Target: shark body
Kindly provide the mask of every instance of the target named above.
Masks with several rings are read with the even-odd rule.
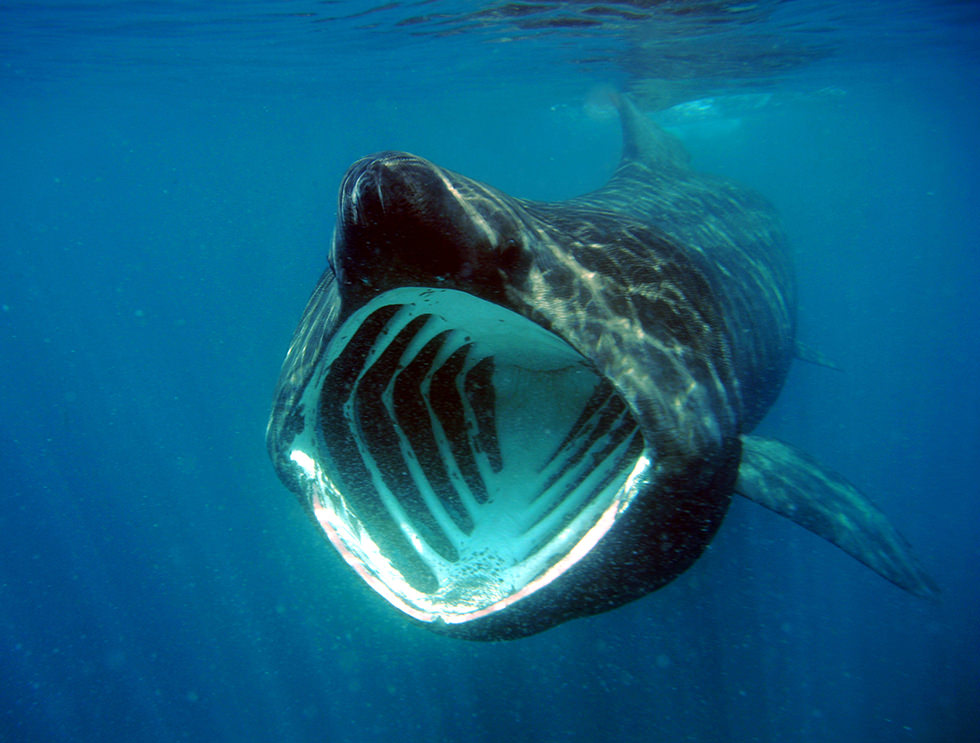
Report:
[[[343,180],[329,265],[312,295],[283,366],[267,433],[268,450],[281,477],[355,571],[394,606],[431,629],[470,639],[507,639],[532,634],[571,618],[606,611],[663,586],[689,568],[715,535],[734,493],[741,494],[815,531],[906,590],[930,596],[936,588],[887,519],[847,481],[787,444],[750,435],[778,395],[795,353],[795,285],[783,234],[769,203],[743,186],[692,170],[682,145],[619,97],[624,140],[622,162],[605,187],[557,204],[518,199],[407,153],[384,152],[355,162]]]

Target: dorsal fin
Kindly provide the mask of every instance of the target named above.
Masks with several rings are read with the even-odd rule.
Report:
[[[620,114],[623,136],[622,164],[639,161],[651,168],[662,168],[667,167],[688,168],[690,157],[680,140],[660,127],[648,117],[641,113],[629,96],[622,94],[616,94],[611,97]]]

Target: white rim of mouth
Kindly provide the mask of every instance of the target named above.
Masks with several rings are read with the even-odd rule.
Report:
[[[305,429],[293,442],[288,456],[301,470],[313,512],[330,541],[362,578],[393,605],[419,621],[458,624],[496,613],[554,581],[590,553],[651,478],[654,456],[625,403],[583,356],[559,337],[515,312],[456,290],[408,287],[383,293],[351,315],[329,341],[302,399]]]

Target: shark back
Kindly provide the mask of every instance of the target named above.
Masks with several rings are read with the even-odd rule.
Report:
[[[604,187],[565,203],[624,214],[655,228],[681,249],[703,271],[718,302],[731,345],[731,358],[741,410],[741,432],[753,429],[777,397],[793,356],[795,325],[796,288],[784,234],[773,208],[762,196],[739,184],[691,169],[688,154],[679,140],[638,111],[630,99],[622,96],[616,100],[622,117],[623,149],[621,164]]]

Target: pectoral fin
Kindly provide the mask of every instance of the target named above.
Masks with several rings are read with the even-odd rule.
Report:
[[[837,371],[842,371],[839,365],[828,357],[815,349],[805,345],[797,340],[795,344],[795,355],[797,359],[820,366]]]
[[[879,509],[846,480],[798,450],[780,442],[755,436],[742,436],[742,459],[735,488],[737,493],[792,520],[836,545],[893,583],[917,595],[933,597],[939,593],[936,585],[920,566],[907,543]]]

